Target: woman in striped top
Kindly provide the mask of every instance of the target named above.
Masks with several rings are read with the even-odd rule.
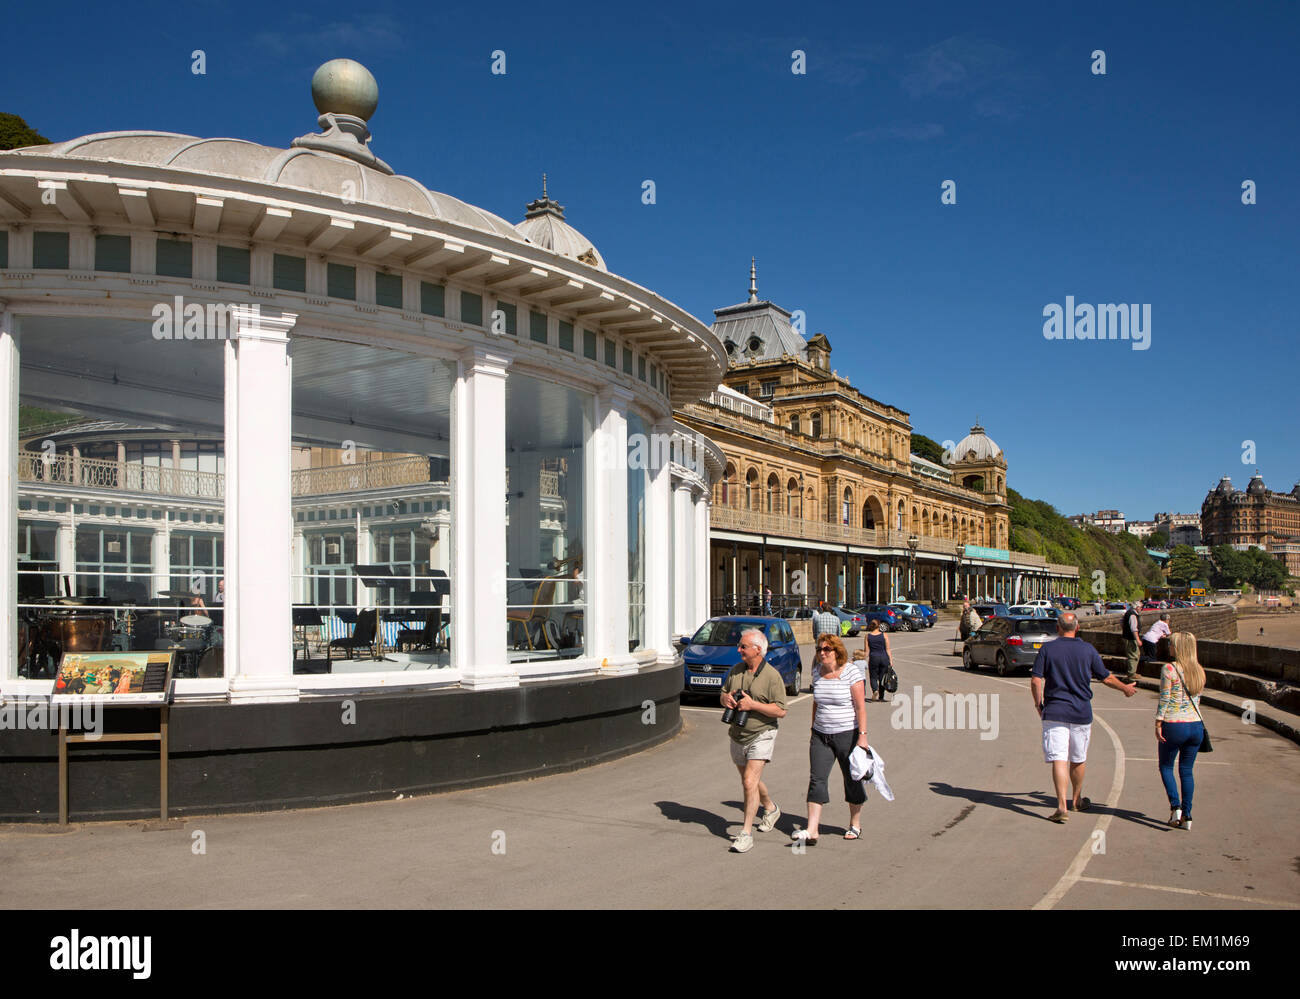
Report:
[[[1204,735],[1204,727],[1199,714],[1199,697],[1205,685],[1205,674],[1198,661],[1195,635],[1187,632],[1178,632],[1170,636],[1170,645],[1175,662],[1162,664],[1160,693],[1155,722],[1159,768],[1168,796],[1171,811],[1169,825],[1191,830],[1191,815],[1194,787],[1193,767]],[[1178,759],[1182,798],[1173,773],[1175,757]]]
[[[849,805],[850,825],[843,838],[854,841],[861,837],[860,814],[867,795],[861,782],[852,779],[849,760],[855,746],[867,747],[865,697],[865,677],[858,664],[849,661],[844,645],[838,636],[823,634],[816,640],[813,673],[813,718],[810,745],[810,778],[807,799],[807,828],[796,831],[793,838],[811,845],[817,843],[822,807],[829,802],[828,779],[833,762],[838,761],[843,775],[845,797]]]

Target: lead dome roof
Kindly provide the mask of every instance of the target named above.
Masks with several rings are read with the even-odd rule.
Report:
[[[122,131],[91,134],[62,142],[13,150],[17,154],[74,159],[109,160],[180,169],[285,186],[340,197],[351,195],[356,201],[446,220],[524,242],[516,228],[499,216],[449,195],[429,189],[411,177],[385,173],[343,155],[309,148],[279,149],[236,138],[202,138],[177,133],[153,131]]]

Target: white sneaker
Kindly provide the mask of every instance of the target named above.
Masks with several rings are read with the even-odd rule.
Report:
[[[757,825],[757,831],[766,833],[772,830],[781,815],[781,810],[774,804],[773,808],[766,811],[760,819]]]
[[[1172,827],[1180,827],[1182,820],[1182,813],[1180,808],[1171,809],[1171,812],[1168,824]]]
[[[733,839],[730,849],[732,852],[743,853],[747,852],[753,848],[753,838],[751,834],[742,832]]]

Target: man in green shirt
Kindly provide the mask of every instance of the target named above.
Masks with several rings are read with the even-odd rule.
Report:
[[[730,849],[739,853],[748,852],[753,847],[752,827],[761,801],[765,813],[759,822],[759,831],[770,831],[781,814],[761,779],[764,766],[771,759],[779,720],[786,715],[784,682],[778,670],[765,661],[768,645],[767,637],[759,628],[743,631],[737,646],[742,662],[732,669],[724,681],[720,698],[723,707],[749,713],[743,727],[732,722],[729,729],[731,757],[740,774],[744,795],[744,825],[741,833],[733,839]]]

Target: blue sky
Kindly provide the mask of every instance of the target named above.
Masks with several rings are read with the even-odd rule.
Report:
[[[750,255],[758,257],[760,296],[807,314],[809,331],[828,334],[834,366],[866,394],[909,411],[915,429],[939,440],[963,437],[976,415],[1007,453],[1012,487],[1070,513],[1109,507],[1146,520],[1157,510],[1194,511],[1223,473],[1241,487],[1258,466],[1270,488],[1288,490],[1300,477],[1300,407],[1296,397],[1300,271],[1300,74],[1296,62],[1300,7],[1292,3],[889,4],[853,11],[831,4],[618,5],[321,3],[314,8],[200,1],[193,3],[123,3],[86,9],[25,5],[9,11],[0,104],[52,139],[138,127],[283,145],[316,127],[308,80],[321,61],[345,55],[367,64],[381,85],[372,148],[398,171],[517,222],[548,172],[551,192],[615,270],[711,322],[713,309],[744,300]],[[1150,304],[1151,345],[1043,339],[1044,307],[1075,302]],[[956,182],[956,205],[940,204],[943,181]],[[205,51],[206,75],[191,73],[192,50]],[[495,49],[506,51],[506,74],[489,72]],[[1241,184],[1255,181],[1257,205],[1243,206]],[[791,73],[794,49],[806,53],[806,74]],[[656,182],[656,204],[641,201],[645,179]],[[1095,49],[1105,51],[1106,75],[1092,73]],[[1255,442],[1255,462],[1242,464],[1245,440]]]

